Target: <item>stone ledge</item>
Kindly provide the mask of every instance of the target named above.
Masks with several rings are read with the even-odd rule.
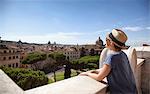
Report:
[[[70,78],[65,80],[50,84],[36,88],[29,90],[25,91],[25,94],[106,94],[106,91],[107,85],[106,85],[91,78],[86,76],[75,76],[77,77]]]
[[[0,94],[24,94],[24,92],[14,81],[10,78],[0,69]]]
[[[143,65],[141,64],[143,64],[145,59],[139,59],[138,57],[137,61],[137,65],[138,67]]]
[[[145,46],[147,47],[144,46],[142,47],[135,47],[137,54],[138,59],[139,58],[143,58],[146,59],[150,58],[149,55],[150,57],[150,46]]]
[[[78,76],[74,77],[64,80],[54,83],[42,86],[28,90],[24,91],[10,78],[1,70],[0,71],[0,94],[64,94],[62,93],[67,94],[106,94],[106,91],[107,85],[97,81],[89,77],[85,76]]]

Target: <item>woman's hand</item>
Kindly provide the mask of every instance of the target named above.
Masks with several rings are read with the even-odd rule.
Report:
[[[78,75],[80,76],[88,76],[88,72],[83,72]]]
[[[88,76],[89,73],[94,73],[98,74],[98,71],[94,70],[88,70],[90,71],[80,73],[79,76]]]

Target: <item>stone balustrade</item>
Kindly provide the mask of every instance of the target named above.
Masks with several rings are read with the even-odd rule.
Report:
[[[51,84],[40,87],[33,89],[25,91],[25,94],[104,94],[106,93],[106,89],[107,85],[104,84],[88,77],[86,76],[77,76],[72,78],[71,78],[61,81]]]
[[[142,94],[150,94],[150,46],[144,46],[142,47],[135,47],[137,55],[137,57],[146,60],[143,62],[145,63],[141,65],[141,72],[138,73],[141,73],[141,79],[140,77],[141,81],[141,88]]]
[[[14,81],[10,78],[0,69],[0,94],[24,94],[24,92]]]
[[[106,94],[106,91],[107,85],[97,81],[89,77],[85,76],[78,76],[67,79],[62,81],[58,81],[58,82],[42,86],[28,90],[24,91],[16,84],[1,70],[0,71],[0,94]]]

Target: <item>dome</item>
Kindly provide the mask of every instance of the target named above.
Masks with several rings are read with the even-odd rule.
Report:
[[[103,46],[103,42],[100,37],[99,37],[96,42],[96,46],[101,47]]]

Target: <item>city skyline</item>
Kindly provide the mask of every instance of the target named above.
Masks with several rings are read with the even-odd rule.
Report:
[[[150,1],[148,0],[71,0],[73,1],[65,0],[0,0],[0,35],[2,38],[2,40],[6,40],[17,41],[21,40],[22,42],[37,43],[48,43],[48,41],[55,42],[61,44],[93,44],[98,39],[99,35],[105,43],[105,37],[108,31],[110,33],[113,28],[119,28],[125,31],[128,36],[127,45],[140,45],[144,43],[150,44],[150,23],[149,25],[150,19],[149,20],[150,11],[149,13]]]

